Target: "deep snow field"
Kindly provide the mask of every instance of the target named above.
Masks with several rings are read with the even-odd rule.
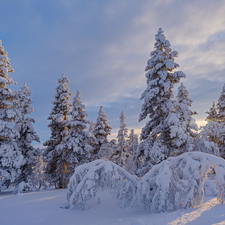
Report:
[[[73,209],[72,210],[59,208],[66,204],[66,189],[56,190],[53,189],[36,192],[25,193],[20,196],[12,195],[11,192],[4,192],[0,193],[0,225],[29,225],[33,224],[38,225],[105,225],[163,225],[167,224],[172,225],[194,224],[201,225],[210,225],[215,224],[220,225],[225,224],[225,204],[218,203],[215,197],[209,196],[205,196],[205,202],[199,209],[187,209],[164,213],[152,214],[142,209],[136,208],[128,208],[122,209],[118,207],[118,200],[112,198],[108,192],[101,192],[96,196],[100,196],[100,204],[97,198],[88,204],[89,208],[88,210]]]

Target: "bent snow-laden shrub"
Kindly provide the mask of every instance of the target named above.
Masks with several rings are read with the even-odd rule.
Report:
[[[218,194],[217,198],[219,202],[225,202],[225,161],[221,158],[208,154],[200,152],[191,152],[189,153],[185,153],[179,156],[170,158],[153,167],[142,179],[138,184],[137,193],[139,204],[142,207],[153,212],[161,212],[189,207],[197,207],[202,204],[204,195],[204,183],[207,178],[207,174],[211,167],[215,168],[216,176],[216,186],[219,193]]]
[[[67,204],[64,208],[70,208],[77,207],[83,209],[87,209],[86,202],[95,198],[97,192],[101,187],[102,190],[109,189],[113,195],[117,197],[120,201],[121,207],[131,206],[135,206],[136,191],[137,185],[139,178],[130,174],[124,169],[109,161],[99,160],[95,160],[95,161],[82,165],[76,168],[75,172],[71,178],[68,186],[67,199]]]
[[[132,206],[138,206],[146,209],[152,212],[162,212],[170,210],[175,210],[180,208],[193,207],[197,207],[202,204],[204,195],[204,183],[207,178],[207,174],[213,167],[216,173],[216,186],[218,193],[217,198],[219,202],[225,202],[225,160],[221,158],[206,153],[198,152],[189,152],[176,157],[171,157],[157,165],[153,166],[151,170],[140,179],[136,176],[130,174],[126,171],[112,162],[101,160],[97,160],[83,165],[76,168],[75,172],[70,179],[67,196],[67,205],[63,208],[71,208],[76,206],[82,209],[86,209],[86,202],[94,198],[99,188],[106,189],[110,189],[112,193],[121,200],[121,207]],[[216,192],[212,191],[214,195]]]

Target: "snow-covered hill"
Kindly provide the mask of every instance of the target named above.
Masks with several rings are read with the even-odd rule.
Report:
[[[204,204],[200,208],[194,209],[186,209],[163,213],[152,214],[139,208],[129,208],[121,209],[118,205],[118,200],[112,198],[108,192],[100,193],[96,195],[100,197],[100,203],[98,203],[98,199],[88,203],[89,209],[85,210],[75,209],[71,210],[59,208],[61,206],[66,204],[66,195],[67,189],[61,190],[48,190],[36,192],[25,193],[20,196],[12,195],[11,192],[4,192],[0,193],[0,225],[30,225],[34,224],[41,225],[117,225],[163,225],[167,224],[172,225],[192,224],[201,225],[210,225],[215,224],[220,225],[225,224],[225,204],[221,204],[213,197],[206,196]]]

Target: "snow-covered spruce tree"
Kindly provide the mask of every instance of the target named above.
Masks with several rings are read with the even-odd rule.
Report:
[[[113,153],[112,158],[113,162],[120,166],[124,168],[127,160],[130,155],[127,150],[128,149],[127,140],[128,134],[127,136],[128,130],[125,123],[125,118],[126,118],[123,111],[122,110],[120,117],[120,125],[117,137],[118,141],[116,152]]]
[[[171,155],[172,151],[170,144],[173,138],[170,135],[170,128],[168,123],[170,114],[174,110],[173,91],[174,84],[179,83],[180,79],[187,76],[181,71],[172,72],[180,66],[174,62],[174,58],[178,56],[178,51],[173,51],[170,47],[170,42],[166,38],[161,28],[159,28],[158,32],[155,36],[156,43],[155,44],[155,50],[150,53],[151,58],[148,60],[146,68],[145,67],[147,82],[147,89],[142,93],[141,97],[144,101],[139,118],[139,121],[144,120],[148,115],[150,119],[142,129],[140,140],[142,140],[136,153],[136,162],[141,159],[141,166],[140,171],[148,170],[151,166],[160,162]]]
[[[134,134],[134,129],[131,129],[130,135],[128,136],[127,143],[127,151],[129,155],[129,156],[126,162],[125,167],[125,168],[129,173],[134,174],[137,168],[135,167],[134,158],[134,152],[136,152],[138,147],[138,135],[136,134]]]
[[[138,147],[138,135],[134,133],[134,129],[131,129],[130,133],[127,140],[127,146],[128,144],[127,152],[131,155],[133,155],[136,150]]]
[[[76,167],[85,163],[88,163],[90,159],[91,154],[90,153],[92,149],[90,145],[89,144],[89,138],[90,136],[88,131],[85,131],[87,122],[86,117],[88,115],[87,111],[83,110],[85,109],[85,105],[82,103],[81,98],[81,92],[78,90],[73,100],[72,107],[71,116],[72,116],[71,120],[69,120],[67,124],[70,129],[68,133],[63,139],[62,143],[57,147],[59,152],[62,152],[63,158],[67,163],[68,176],[67,177],[67,183],[65,184],[68,184],[70,176],[73,174]]]
[[[56,88],[56,93],[54,96],[53,107],[49,117],[50,123],[48,126],[51,130],[51,135],[50,140],[45,141],[43,146],[47,146],[44,153],[45,159],[47,164],[45,173],[49,180],[50,184],[54,183],[56,188],[60,188],[65,187],[68,172],[67,170],[68,164],[65,159],[62,158],[63,153],[57,150],[57,146],[61,144],[62,140],[68,133],[69,128],[68,127],[68,117],[71,106],[69,103],[69,99],[71,95],[67,86],[67,84],[69,81],[64,74],[58,80],[58,85]]]
[[[91,147],[94,143],[95,143],[96,139],[93,132],[94,132],[94,124],[92,120],[90,123],[90,125],[88,131],[90,135],[89,140],[88,142]]]
[[[35,164],[33,168],[33,170],[31,176],[29,178],[30,182],[35,189],[35,190],[46,189],[48,187],[47,183],[48,183],[45,176],[44,172],[46,167],[46,163],[44,162],[43,155],[38,155],[40,156],[36,157]]]
[[[210,122],[211,121],[217,122],[218,120],[217,115],[218,117],[217,109],[216,108],[215,101],[213,101],[213,104],[209,111],[206,112],[208,115],[206,119],[206,121]]]
[[[111,130],[112,128],[108,125],[107,120],[107,116],[106,116],[104,111],[103,110],[103,106],[101,106],[99,110],[98,115],[99,115],[95,124],[94,130],[93,132],[95,136],[96,140],[92,147],[93,147],[93,149],[91,159],[93,160],[98,159],[100,158],[99,153],[100,149],[103,148],[105,149],[105,145],[107,145],[109,141],[108,141],[107,137],[111,134]],[[101,152],[101,156],[104,157],[104,152]]]
[[[221,157],[225,158],[225,121],[225,83],[224,85],[221,94],[218,100],[217,107],[217,112],[218,112],[215,116],[214,122],[215,123],[211,122],[210,123],[212,127],[212,124],[217,127],[217,131],[213,130],[210,129],[211,133],[211,137],[214,133],[219,132],[219,135],[214,135],[215,136],[215,140],[214,141],[217,145],[220,151],[220,153]]]
[[[220,96],[218,100],[217,107],[218,113],[216,117],[219,123],[220,122],[225,123],[225,85],[224,83],[223,89]]]
[[[8,85],[16,84],[11,77],[7,76],[9,72],[13,73],[15,71],[11,67],[10,60],[7,55],[9,54],[3,49],[2,42],[0,39],[0,191],[2,185],[9,186],[10,182],[12,182],[17,178],[20,173],[20,168],[24,162],[23,157],[15,141],[14,142],[15,138],[19,136],[18,132],[9,126],[16,120],[18,116],[18,112],[14,106],[18,96],[16,93],[11,91],[7,86]]]
[[[40,138],[39,137],[34,130],[34,128],[32,124],[36,122],[35,121],[34,119],[27,116],[27,114],[29,114],[34,111],[32,105],[31,107],[32,101],[29,95],[33,92],[26,86],[25,82],[24,85],[21,87],[19,91],[17,91],[18,98],[16,102],[16,107],[17,109],[20,113],[19,119],[17,120],[15,124],[14,129],[18,131],[19,135],[15,140],[21,153],[22,153],[24,160],[24,164],[20,167],[21,173],[14,183],[16,186],[14,192],[15,193],[23,191],[18,189],[18,188],[22,186],[19,184],[23,181],[25,186],[26,184],[28,188],[33,185],[29,182],[35,166],[37,159],[41,154],[41,153],[40,149],[38,149],[34,148],[32,144],[31,144],[33,141],[40,142]],[[32,189],[35,190],[34,186]]]
[[[170,145],[172,148],[170,152],[170,156],[176,156],[181,154],[185,152],[189,152],[194,150],[194,140],[197,134],[192,131],[198,131],[198,127],[196,123],[195,124],[195,119],[192,118],[193,115],[197,115],[197,112],[190,110],[189,107],[191,107],[193,101],[188,98],[189,94],[185,86],[181,83],[182,84],[178,87],[177,102],[175,102],[175,108],[174,112],[170,113],[170,115],[167,122],[169,124],[170,128],[170,136],[172,139]]]
[[[217,156],[220,156],[220,152],[218,147],[218,141],[219,141],[221,137],[221,133],[223,133],[223,126],[222,124],[218,122],[218,120],[217,116],[218,116],[215,104],[215,102],[213,102],[213,104],[209,111],[206,112],[208,115],[206,119],[206,120],[208,123],[204,126],[200,127],[200,131],[196,138],[196,146],[195,144],[196,150],[208,153],[213,154]]]

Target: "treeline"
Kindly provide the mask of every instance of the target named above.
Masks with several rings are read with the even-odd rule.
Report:
[[[36,149],[31,145],[32,141],[41,141],[35,131],[32,124],[36,121],[27,115],[33,111],[30,89],[25,85],[18,91],[13,92],[6,86],[15,83],[7,72],[14,72],[10,64],[9,59],[0,42],[0,167],[0,175],[1,187],[8,187],[12,183],[15,187],[15,193],[27,188],[33,190],[53,185],[57,188],[66,188],[70,178],[78,166],[98,159],[110,160],[134,175],[142,176],[153,166],[170,157],[177,156],[186,152],[199,151],[225,157],[224,147],[225,115],[225,86],[222,92],[217,104],[213,103],[212,108],[208,111],[207,124],[198,131],[198,127],[192,116],[198,113],[191,110],[192,101],[185,86],[181,82],[175,99],[173,93],[174,85],[179,83],[181,79],[186,77],[185,73],[175,70],[180,66],[174,62],[179,53],[173,50],[160,27],[155,37],[156,43],[145,68],[147,81],[147,87],[141,95],[143,103],[139,117],[139,121],[149,118],[146,124],[142,129],[139,144],[137,135],[132,128],[129,135],[125,122],[125,116],[123,111],[121,112],[120,123],[117,140],[107,140],[112,130],[107,121],[102,105],[99,110],[97,120],[93,122],[86,119],[88,114],[81,99],[81,92],[78,90],[70,105],[71,94],[67,85],[70,81],[63,75],[59,78],[53,103],[53,107],[48,118],[51,134],[50,139],[44,142],[45,150]]]

